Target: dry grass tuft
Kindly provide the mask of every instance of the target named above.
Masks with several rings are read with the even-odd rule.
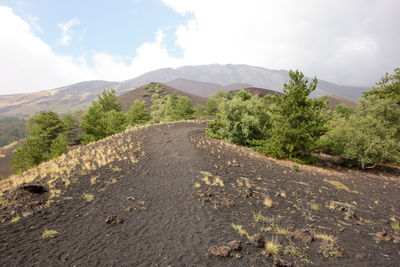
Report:
[[[42,233],[41,237],[42,239],[49,238],[54,238],[57,234],[58,236],[59,232],[55,230],[47,230],[47,229]]]
[[[89,202],[93,201],[94,197],[95,196],[91,194],[87,194],[85,192],[83,197],[87,202],[91,203]]]
[[[331,243],[335,243],[337,239],[333,235],[329,235],[324,233],[325,234],[315,234],[314,237],[320,239],[329,241]]]

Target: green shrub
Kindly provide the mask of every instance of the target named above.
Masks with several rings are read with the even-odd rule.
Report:
[[[121,104],[117,100],[115,94],[115,90],[104,90],[102,95],[99,96],[97,101],[93,101],[92,104],[86,112],[81,118],[82,122],[80,128],[86,132],[81,136],[83,140],[82,143],[85,144],[102,139],[110,135],[123,131],[126,127],[126,119],[125,115],[121,111]]]
[[[64,134],[60,134],[57,138],[53,140],[51,145],[50,148],[49,159],[52,159],[57,157],[67,152],[67,146],[69,145],[69,141],[67,136]]]
[[[289,71],[290,81],[284,85],[284,93],[283,97],[278,95],[268,96],[266,102],[271,104],[268,107],[271,118],[271,126],[268,132],[270,138],[258,149],[268,155],[279,158],[288,158],[302,162],[308,162],[312,161],[311,152],[318,148],[317,140],[325,133],[327,129],[326,124],[328,120],[328,102],[324,99],[310,99],[309,95],[316,89],[317,81],[316,77],[309,85],[308,81],[300,71]]]
[[[212,98],[213,99],[210,99],[206,106],[206,114],[212,116],[216,115],[216,114],[218,110],[217,104],[216,100]]]
[[[329,124],[330,130],[322,137],[320,142],[325,151],[339,156],[348,166],[353,167],[367,168],[375,166],[378,162],[391,162],[400,163],[400,110],[393,99],[383,99],[376,96],[370,96],[370,97],[362,99],[358,110],[347,118],[338,116],[334,117]]]
[[[203,105],[197,104],[199,105],[197,105],[193,108],[194,114],[193,112],[193,117],[196,118],[202,117],[206,115],[205,108]]]
[[[144,101],[140,100],[135,100],[133,104],[127,112],[126,114],[127,116],[127,120],[130,125],[134,125],[143,124],[149,121],[150,117],[149,112]]]
[[[162,99],[158,99],[152,103],[151,111],[152,110],[151,114],[153,121],[157,122],[164,121],[173,121],[185,119],[189,119],[193,118],[194,111],[191,105],[192,100],[190,98],[182,96],[175,94],[171,94],[166,97],[166,100]]]
[[[379,98],[384,98],[393,100],[396,103],[400,103],[400,68],[395,68],[394,70],[394,74],[390,74],[390,76],[387,72],[385,76],[381,78],[380,82],[376,83],[376,86],[372,88],[372,90],[365,92],[364,95],[366,97],[372,96],[376,96]]]
[[[216,115],[216,119],[207,122],[207,128],[206,130],[209,135],[216,138],[224,139],[230,142],[243,145],[248,144],[250,140],[254,139],[258,140],[266,138],[266,130],[269,126],[269,118],[260,99],[247,93],[246,91],[242,90],[231,100],[224,99],[220,101],[218,111]]]

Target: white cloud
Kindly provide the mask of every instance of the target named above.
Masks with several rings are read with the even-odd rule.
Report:
[[[204,0],[200,1],[190,0],[161,0],[167,5],[181,14],[190,13],[194,16],[185,25],[181,25],[176,31],[177,39],[176,43],[184,50],[184,60],[192,64],[225,63],[240,63],[276,69],[298,68],[309,75],[343,84],[366,85],[373,84],[386,72],[391,72],[400,62],[398,25],[400,25],[400,17],[396,14],[400,7],[400,2],[393,0],[384,1],[372,0],[324,0],[293,1],[287,0],[248,0],[244,1],[234,0]]]
[[[76,25],[80,25],[80,21],[76,19],[72,19],[65,23],[59,23],[58,26],[61,30],[62,32],[62,36],[60,40],[60,43],[66,46],[68,46],[72,37],[73,31],[71,28]]]
[[[136,49],[136,55],[128,60],[105,52],[91,51],[84,57],[76,58],[55,53],[49,45],[34,34],[41,31],[37,18],[27,18],[28,22],[15,15],[10,8],[0,6],[0,72],[2,76],[0,87],[0,94],[7,94],[50,89],[85,80],[98,79],[118,81],[129,79],[149,71],[165,67],[177,67],[185,65],[220,63],[246,64],[275,69],[300,69],[307,75],[342,84],[370,85],[377,81],[386,72],[392,72],[394,68],[399,66],[400,58],[398,26],[400,22],[397,12],[400,8],[400,3],[395,0],[380,1],[376,0],[324,0],[293,1],[285,0],[278,1],[266,0],[201,0],[161,0],[166,4],[181,14],[190,13],[192,18],[176,29],[176,40],[175,45],[183,50],[183,58],[176,58],[170,55],[164,42],[165,32],[162,28],[156,32],[154,41],[145,43]],[[71,41],[72,27],[79,24],[79,20],[72,20],[59,26],[64,31],[60,43],[67,44]],[[89,58],[93,65],[86,64]]]
[[[56,54],[47,44],[33,34],[30,25],[19,17],[13,14],[10,8],[0,6],[0,71],[1,75],[0,94],[7,94],[48,89],[87,79],[92,79],[96,77],[95,73],[85,66],[85,64],[77,64],[75,59],[71,57]]]

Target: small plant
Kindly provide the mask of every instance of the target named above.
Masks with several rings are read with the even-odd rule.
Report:
[[[271,241],[266,242],[265,247],[268,255],[271,256],[277,255],[280,251],[280,246],[276,239],[269,240]]]
[[[293,170],[297,172],[298,171],[300,170],[300,166],[297,164],[293,164],[292,167]]]
[[[97,177],[92,177],[90,180],[91,185],[94,185],[96,182]]]
[[[250,235],[247,233],[248,232],[244,230],[242,225],[238,225],[232,224],[233,229],[237,231],[238,232],[240,236],[245,236],[249,239],[250,239]]]
[[[275,229],[276,234],[284,236],[287,236],[289,234],[289,230],[287,228],[283,228],[282,226],[282,228],[277,225],[274,227]]]
[[[201,184],[196,182],[194,185],[195,188],[200,188],[201,186]]]
[[[329,183],[335,187],[335,188],[339,190],[343,190],[349,192],[358,193],[360,192],[354,191],[352,190],[345,185],[338,181],[333,181],[325,179],[324,180],[324,181]]]
[[[112,177],[111,184],[114,184],[118,182],[117,179],[113,178]]]
[[[391,226],[394,231],[398,234],[400,234],[400,225],[398,221],[396,221],[392,223]]]
[[[269,208],[273,206],[273,203],[271,199],[267,197],[265,197],[263,204],[267,207]]]
[[[113,171],[116,172],[120,172],[121,170],[121,168],[117,167],[113,168]]]
[[[47,230],[47,229],[42,233],[41,238],[45,239],[46,238],[54,238],[57,234],[58,236],[59,232],[55,230]]]
[[[211,185],[218,185],[222,187],[224,186],[224,184],[221,178],[220,177],[216,177],[214,180],[213,184]]]
[[[264,220],[264,217],[261,213],[261,211],[259,211],[258,214],[257,214],[253,212],[253,217],[254,221],[259,222]]]
[[[329,241],[330,243],[334,243],[336,242],[336,238],[332,235],[330,235],[323,233],[325,234],[315,234],[315,236],[313,237],[320,239]]]
[[[15,215],[15,217],[11,219],[10,223],[17,223],[21,218],[21,217],[17,215],[16,217]]]
[[[95,196],[91,194],[87,194],[85,192],[83,198],[88,202],[89,202],[93,201],[94,197]]]
[[[310,203],[310,208],[314,211],[318,211],[320,209],[320,205],[317,203],[313,201]]]

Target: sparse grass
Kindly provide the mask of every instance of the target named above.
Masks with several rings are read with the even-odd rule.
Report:
[[[329,241],[331,243],[335,243],[337,239],[333,235],[329,235],[324,233],[325,234],[315,234],[314,237],[320,239]]]
[[[0,158],[5,158],[6,156],[7,155],[1,154],[0,153]]]
[[[89,202],[93,201],[94,197],[95,196],[91,194],[87,194],[85,192],[83,198],[88,202]]]
[[[0,223],[5,223],[6,219],[5,218],[1,218],[3,219],[0,219]]]
[[[286,236],[290,233],[288,229],[283,227],[280,227],[277,225],[274,227],[275,229],[276,234],[284,236]]]
[[[94,185],[96,183],[97,177],[92,177],[90,180],[91,185]]]
[[[212,185],[218,185],[222,187],[224,186],[224,184],[221,178],[219,177],[215,177],[214,181]]]
[[[267,250],[268,255],[274,256],[278,254],[279,254],[280,250],[280,246],[281,247],[276,238],[266,242],[265,246],[266,252]]]
[[[265,197],[263,204],[267,207],[269,208],[273,206],[273,202],[269,197]]]
[[[264,217],[261,213],[261,211],[259,211],[258,214],[257,214],[253,212],[253,217],[254,221],[258,222],[263,221]]]
[[[247,231],[244,230],[242,225],[237,225],[232,223],[232,225],[233,229],[237,231],[238,232],[240,236],[246,236],[249,240],[250,238],[250,236]]]
[[[298,171],[300,171],[300,166],[297,164],[293,164],[292,167],[293,170],[297,172]]]
[[[243,187],[244,183],[239,179],[237,179],[236,182],[239,187]]]
[[[116,178],[112,178],[111,180],[111,184],[114,184],[118,182]]]
[[[121,168],[117,167],[113,168],[113,171],[116,172],[120,172],[121,170]]]
[[[310,208],[314,211],[319,211],[320,207],[320,204],[317,203],[313,201],[310,203]]]
[[[59,232],[55,230],[47,230],[47,229],[42,233],[41,238],[45,239],[46,238],[54,238],[57,234],[58,236]]]
[[[194,185],[195,188],[200,188],[201,186],[201,184],[196,182]]]
[[[16,217],[15,215],[15,217],[11,219],[10,223],[17,223],[21,218],[21,217],[17,215]]]
[[[359,192],[352,190],[350,188],[338,181],[336,181],[324,179],[325,182],[327,182],[332,185],[337,189],[339,190],[343,190],[348,192],[359,193]]]
[[[396,232],[394,233],[400,234],[400,225],[398,221],[396,221],[392,223],[391,225],[392,229]]]

